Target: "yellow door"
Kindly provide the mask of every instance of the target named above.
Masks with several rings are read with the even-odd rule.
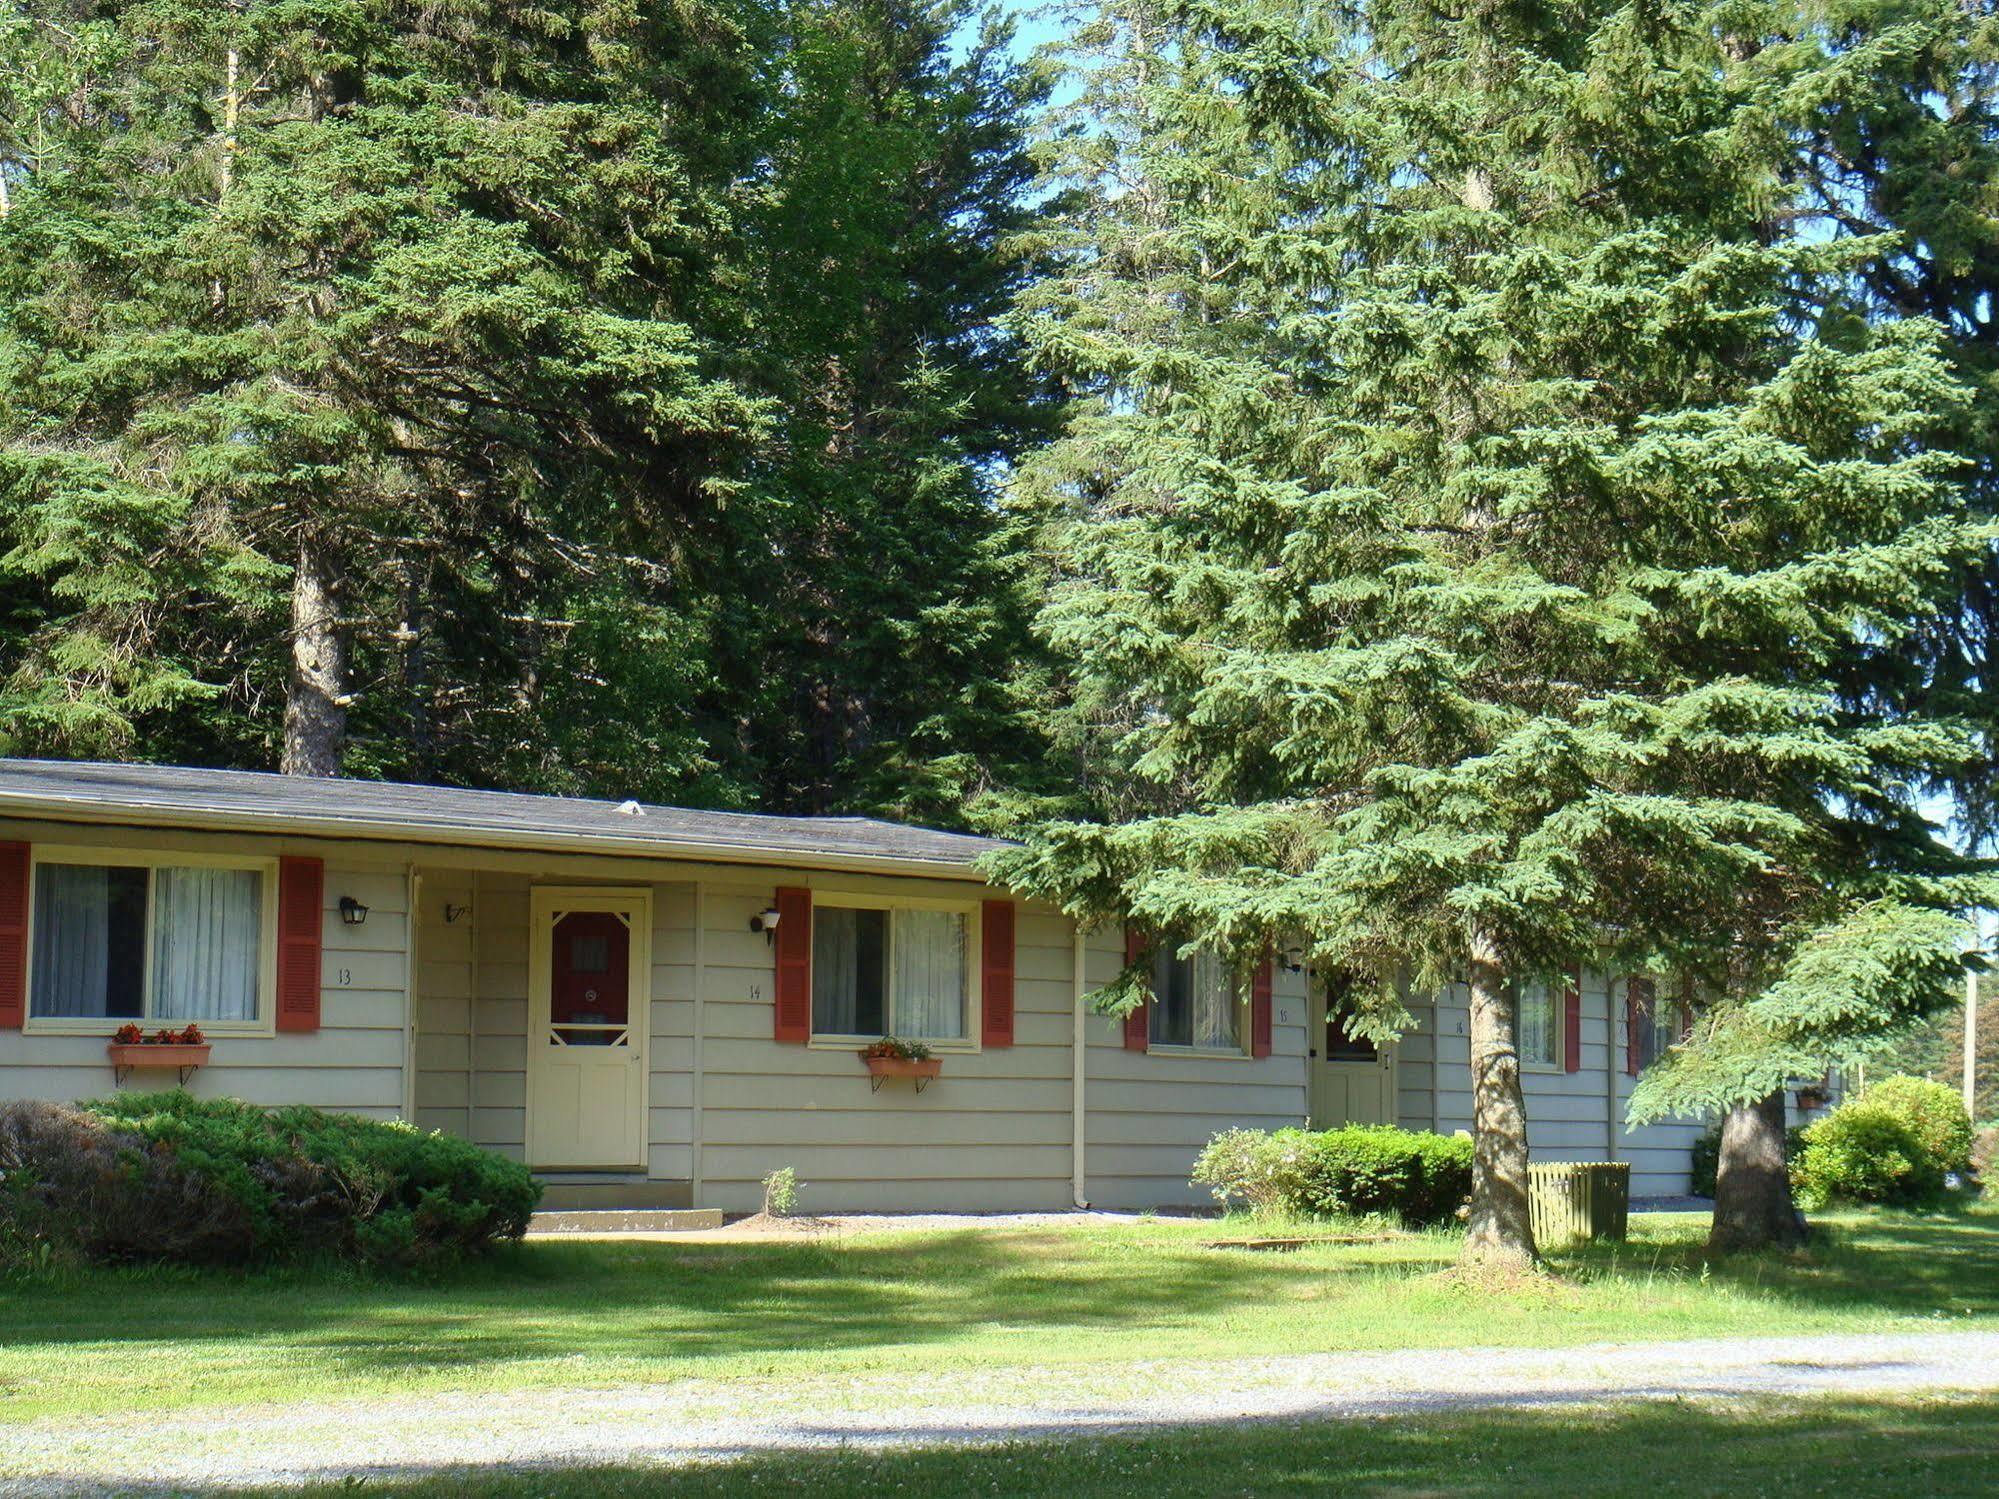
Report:
[[[527,1078],[527,1146],[530,1165],[546,1168],[642,1168],[646,1165],[647,1025],[650,1002],[650,892],[538,886],[531,899],[530,978]]]
[[[1327,986],[1314,976],[1310,993],[1309,1105],[1311,1126],[1322,1130],[1350,1123],[1372,1124],[1397,1123],[1395,1049],[1347,1034],[1338,980]]]

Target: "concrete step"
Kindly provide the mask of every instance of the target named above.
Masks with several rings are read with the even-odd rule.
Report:
[[[527,1230],[528,1235],[572,1235],[691,1232],[722,1227],[723,1215],[719,1209],[638,1209],[536,1211],[531,1217]]]
[[[692,1206],[690,1182],[650,1179],[633,1176],[568,1176],[552,1174],[542,1177],[543,1191],[539,1206],[545,1211],[630,1210],[641,1209],[684,1209]]]

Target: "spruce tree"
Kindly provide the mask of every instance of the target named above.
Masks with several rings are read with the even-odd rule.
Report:
[[[1082,34],[1082,96],[1053,173],[1074,202],[1058,244],[1067,269],[1024,301],[1018,319],[1038,358],[1069,381],[1077,399],[1066,435],[1023,474],[1021,499],[1047,516],[1053,593],[1040,621],[1069,678],[1053,732],[1085,768],[1086,815],[1033,808],[1024,849],[994,858],[994,872],[1092,922],[1126,919],[1250,964],[1274,941],[1302,941],[1310,964],[1374,977],[1361,1025],[1384,1037],[1406,1025],[1397,983],[1469,985],[1476,1150],[1468,1259],[1514,1265],[1533,1257],[1514,1017],[1519,984],[1560,982],[1571,965],[1726,973],[1751,925],[1780,970],[1871,920],[1914,937],[1886,947],[1894,993],[1918,1005],[1933,978],[1930,910],[1952,900],[1950,856],[1912,811],[1912,786],[1962,760],[1967,740],[1949,723],[1870,706],[1851,689],[1955,603],[1958,578],[1990,537],[1967,513],[1933,435],[1958,399],[1933,323],[1855,317],[1843,294],[1860,249],[1767,232],[1793,160],[1766,98],[1736,84],[1727,14],[1701,4],[1469,7],[1109,0]],[[1102,1000],[1133,1003],[1141,961]]]
[[[567,639],[564,680],[605,674],[575,647],[634,580],[673,570],[740,474],[765,408],[725,375],[704,333],[726,259],[730,198],[751,174],[769,6],[728,0],[656,10],[579,2],[527,7],[503,0],[421,10],[386,4],[97,0],[20,9],[5,38],[20,78],[0,152],[13,179],[0,244],[0,519],[10,576],[35,599],[15,622],[0,710],[15,745],[63,753],[146,753],[335,773],[354,727],[367,739],[357,769],[394,768],[399,690],[458,656],[488,673],[460,684],[452,710],[475,722],[493,701],[539,711],[545,635]]]
[[[781,104],[766,121],[770,196],[746,221],[759,289],[745,355],[780,413],[763,457],[766,499],[736,561],[742,570],[728,622],[721,686],[746,706],[741,767],[761,806],[804,811],[862,810],[954,822],[966,797],[1031,764],[1036,745],[1008,680],[1031,645],[1015,528],[994,503],[998,475],[1048,428],[1050,404],[1000,320],[1037,267],[1018,242],[1033,221],[1028,115],[1043,94],[1038,72],[1013,60],[1011,27],[974,0],[802,0],[791,7],[779,63]]]

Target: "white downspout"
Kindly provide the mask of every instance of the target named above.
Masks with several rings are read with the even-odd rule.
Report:
[[[1619,1010],[1614,990],[1615,980],[1607,971],[1604,975],[1604,989],[1606,1008],[1606,1129],[1607,1133],[1606,1162],[1615,1163],[1618,1159],[1618,1140],[1620,1120],[1619,1097],[1619,1078],[1625,1069],[1620,1065],[1620,1049],[1617,1036]]]
[[[1087,1111],[1086,1103],[1087,1031],[1083,997],[1088,992],[1086,977],[1086,936],[1078,923],[1073,935],[1072,1061],[1072,1202],[1078,1210],[1088,1210],[1086,1152]]]
[[[417,1040],[418,1036],[417,995],[418,949],[420,921],[421,876],[413,863],[406,866],[406,929],[403,959],[404,1040],[403,1061],[403,1121],[414,1126],[417,1107]]]
[[[694,978],[691,1060],[690,1173],[689,1208],[700,1208],[704,1187],[704,1127],[703,1094],[705,1090],[705,1001],[707,974],[705,936],[708,918],[705,880],[697,879],[694,886],[694,933],[693,956]]]

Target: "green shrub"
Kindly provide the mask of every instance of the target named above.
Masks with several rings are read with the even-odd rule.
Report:
[[[1225,1207],[1241,1205],[1259,1213],[1286,1212],[1307,1216],[1390,1215],[1419,1226],[1451,1221],[1470,1193],[1471,1145],[1468,1139],[1407,1131],[1390,1126],[1351,1126],[1326,1132],[1229,1130],[1214,1136],[1198,1160],[1191,1180],[1208,1187]]]
[[[1468,1135],[1445,1136],[1430,1132],[1413,1132],[1421,1164],[1421,1183],[1418,1197],[1403,1216],[1420,1225],[1438,1225],[1455,1221],[1470,1200],[1473,1168],[1473,1142]]]
[[[1270,1132],[1247,1129],[1228,1129],[1213,1136],[1197,1159],[1190,1178],[1193,1185],[1207,1186],[1224,1208],[1244,1207],[1260,1215],[1298,1210],[1303,1188],[1302,1164],[1306,1142],[1314,1138],[1305,1130],[1292,1128]]]
[[[1863,1099],[1902,1118],[1932,1161],[1944,1172],[1965,1172],[1971,1168],[1974,1129],[1959,1092],[1943,1084],[1912,1076],[1891,1076],[1866,1088]]]
[[[1690,1153],[1690,1193],[1695,1196],[1711,1198],[1716,1195],[1720,1146],[1720,1125],[1716,1123],[1711,1125],[1695,1140]]]
[[[521,1234],[541,1191],[525,1168],[454,1137],[302,1107],[268,1110],[226,1099],[200,1100],[180,1091],[152,1095],[126,1094],[78,1107],[21,1102],[0,1108],[0,1214],[35,1242],[70,1245],[84,1258],[97,1261],[154,1260],[245,1266],[327,1258],[368,1266],[414,1266],[448,1261]]]
[[[1901,1113],[1863,1097],[1847,1101],[1803,1131],[1801,1149],[1791,1165],[1793,1185],[1801,1206],[1814,1210],[1836,1201],[1918,1207],[1936,1204],[1945,1194],[1945,1171]]]

